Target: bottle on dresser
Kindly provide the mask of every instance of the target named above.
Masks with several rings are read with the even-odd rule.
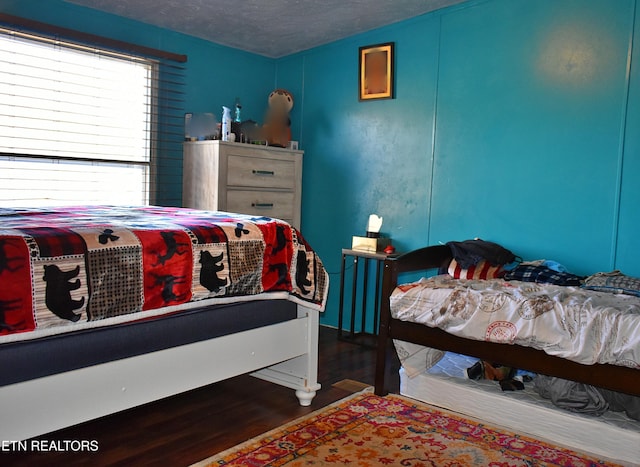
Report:
[[[229,137],[231,130],[231,112],[229,108],[223,105],[223,114],[222,118],[221,137],[222,141],[229,141]]]

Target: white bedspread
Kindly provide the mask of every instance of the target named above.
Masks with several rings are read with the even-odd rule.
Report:
[[[517,344],[543,350],[547,353],[584,364],[607,363],[640,369],[640,298],[626,295],[590,291],[574,287],[501,280],[457,280],[445,274],[397,287],[390,299],[391,313],[394,318],[440,328],[452,334],[470,339]]]

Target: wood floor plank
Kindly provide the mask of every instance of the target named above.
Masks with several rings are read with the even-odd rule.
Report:
[[[0,464],[14,466],[47,466],[54,465],[77,466],[102,466],[111,465],[134,466],[157,465],[187,466],[341,399],[355,390],[358,383],[374,385],[375,349],[354,344],[337,339],[337,330],[321,326],[319,344],[319,370],[318,379],[322,387],[310,407],[300,407],[293,390],[260,380],[247,375],[238,377],[59,431],[37,438],[45,441],[70,440],[97,440],[99,448],[97,452],[36,452],[16,453],[0,452]],[[391,374],[398,369],[396,360],[391,362]],[[393,379],[389,389],[397,391],[398,383]]]

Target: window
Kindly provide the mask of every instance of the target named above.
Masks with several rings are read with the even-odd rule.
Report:
[[[93,204],[126,205],[145,205],[158,200],[158,167],[168,166],[180,159],[174,146],[181,141],[183,133],[175,130],[184,113],[176,96],[181,80],[159,60],[131,55],[0,28],[0,207]]]

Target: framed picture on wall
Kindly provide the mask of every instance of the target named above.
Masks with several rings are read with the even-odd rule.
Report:
[[[359,47],[359,100],[386,99],[394,99],[394,43],[388,43]]]

